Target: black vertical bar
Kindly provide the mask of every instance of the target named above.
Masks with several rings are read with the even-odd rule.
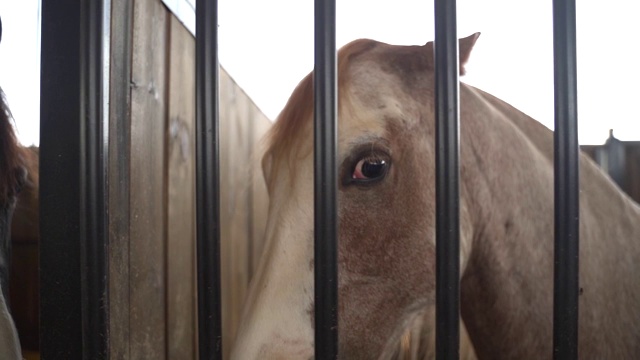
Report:
[[[40,289],[40,350],[43,358],[67,358],[80,359],[82,355],[82,329],[80,271],[79,196],[80,150],[79,128],[80,116],[80,32],[80,6],[73,0],[59,1],[43,0],[42,6],[41,77],[40,164],[40,224],[41,234],[39,263]]]
[[[199,359],[222,359],[220,265],[219,168],[218,74],[218,50],[217,46],[218,10],[217,0],[197,0],[196,6],[196,159],[197,245],[198,312]]]
[[[108,304],[106,258],[106,163],[105,158],[108,134],[104,133],[103,103],[102,52],[103,2],[91,0],[74,1],[66,0],[53,2],[44,0],[42,6],[41,112],[40,164],[41,238],[40,246],[41,352],[42,358],[104,359],[108,357],[108,342],[107,319]]]
[[[435,75],[436,149],[436,359],[459,359],[459,180],[459,74],[458,45],[456,21],[456,0],[435,0]]]
[[[554,167],[555,181],[554,185],[555,217],[554,290],[554,316],[553,347],[554,359],[577,359],[578,331],[578,302],[579,280],[578,268],[579,230],[579,178],[578,159],[579,149],[577,131],[577,82],[576,59],[576,29],[575,0],[553,0],[554,47],[554,71],[555,77],[554,86],[555,100]]]
[[[338,327],[337,306],[338,302],[337,283],[338,274],[337,263],[337,173],[336,164],[337,142],[337,81],[336,64],[337,60],[335,34],[336,36],[336,11],[335,0],[315,0],[314,14],[315,18],[314,99],[314,224],[315,231],[314,254],[315,339],[315,360],[336,359],[338,352]]]
[[[107,335],[107,313],[108,307],[106,254],[107,250],[106,223],[106,171],[104,158],[108,151],[108,140],[104,131],[103,106],[103,48],[102,44],[103,34],[103,0],[81,0],[80,57],[80,93],[82,97],[80,103],[80,210],[81,260],[83,355],[83,359],[106,359],[108,354]]]

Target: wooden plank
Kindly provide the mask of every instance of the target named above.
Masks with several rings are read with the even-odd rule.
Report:
[[[228,356],[238,327],[242,308],[257,255],[262,249],[262,234],[266,217],[265,187],[261,176],[260,157],[254,154],[256,141],[271,124],[250,99],[222,68],[220,72],[220,98],[221,200],[221,225],[222,293],[223,348],[224,358]]]
[[[181,24],[175,16],[170,15],[170,38],[168,100],[169,123],[168,132],[168,175],[167,262],[167,355],[169,359],[194,359],[196,355],[196,310],[194,300],[196,278],[194,269],[195,257],[195,195],[194,190],[195,176],[195,42],[193,37]]]
[[[239,320],[240,309],[245,295],[248,280],[247,265],[247,247],[249,235],[248,226],[248,212],[247,179],[248,175],[246,145],[246,128],[248,124],[248,118],[243,113],[243,99],[237,96],[238,90],[225,71],[220,71],[220,127],[220,168],[221,176],[220,180],[221,196],[220,210],[221,224],[221,275],[222,297],[223,355],[227,359]]]
[[[158,0],[135,0],[133,12],[133,36],[131,80],[131,141],[130,178],[130,276],[129,284],[130,300],[130,359],[166,359],[166,260],[165,256],[166,236],[166,191],[165,173],[166,85],[168,21],[166,10]]]
[[[129,196],[130,130],[130,109],[131,93],[129,84],[131,79],[131,41],[133,6],[130,0],[111,0],[111,30],[109,128],[109,196],[108,200],[109,212],[109,259],[108,263],[109,279],[109,340],[110,358],[115,359],[129,359],[129,342],[130,332],[129,313],[130,301],[129,264],[130,238],[129,234],[130,218]]]

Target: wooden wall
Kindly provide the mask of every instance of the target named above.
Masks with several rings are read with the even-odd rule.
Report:
[[[197,344],[195,245],[195,39],[159,0],[112,0],[109,123],[109,308],[110,355],[111,359],[197,359]],[[220,74],[221,245],[222,271],[224,353],[228,355],[249,281],[261,250],[262,233],[266,222],[267,196],[260,166],[259,140],[270,126],[270,122],[222,68]],[[14,314],[25,350],[38,350],[38,278],[37,267],[38,241],[38,203],[36,187],[24,193],[14,221],[13,292]],[[30,358],[37,358],[37,353],[28,352]],[[37,154],[34,159],[37,169]]]
[[[225,72],[221,71],[220,93],[221,113],[220,143],[221,151],[221,190],[222,194],[220,206],[221,220],[221,261],[222,290],[223,350],[226,359],[229,354],[230,347],[236,332],[242,307],[249,281],[256,268],[259,256],[262,252],[262,237],[266,224],[268,200],[267,192],[262,175],[260,151],[260,140],[271,124],[255,106],[250,99],[233,81]]]
[[[110,285],[111,311],[110,324],[111,357],[115,359],[195,359],[197,347],[195,244],[195,39],[159,0],[113,0],[111,91],[111,160],[110,189],[111,220]],[[260,249],[262,229],[265,223],[267,200],[255,145],[271,124],[222,68],[220,72],[221,208],[223,312],[224,352],[228,354],[249,280]]]

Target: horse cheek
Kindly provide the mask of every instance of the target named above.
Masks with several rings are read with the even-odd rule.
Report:
[[[419,309],[424,308],[433,294],[434,249],[428,238],[431,232],[428,224],[427,195],[422,193],[407,192],[405,188],[397,186],[396,179],[390,178],[388,183],[376,189],[350,189],[343,193],[342,202],[341,212],[340,227],[339,270],[341,354],[351,359],[377,358],[394,338],[399,337],[402,327]],[[418,179],[408,184],[409,187],[416,187]]]

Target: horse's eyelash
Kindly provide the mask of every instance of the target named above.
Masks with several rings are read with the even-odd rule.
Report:
[[[362,159],[375,162],[376,161],[385,160],[386,162],[385,156],[380,155],[382,154],[373,153],[371,154],[363,157],[359,160],[363,160]]]

